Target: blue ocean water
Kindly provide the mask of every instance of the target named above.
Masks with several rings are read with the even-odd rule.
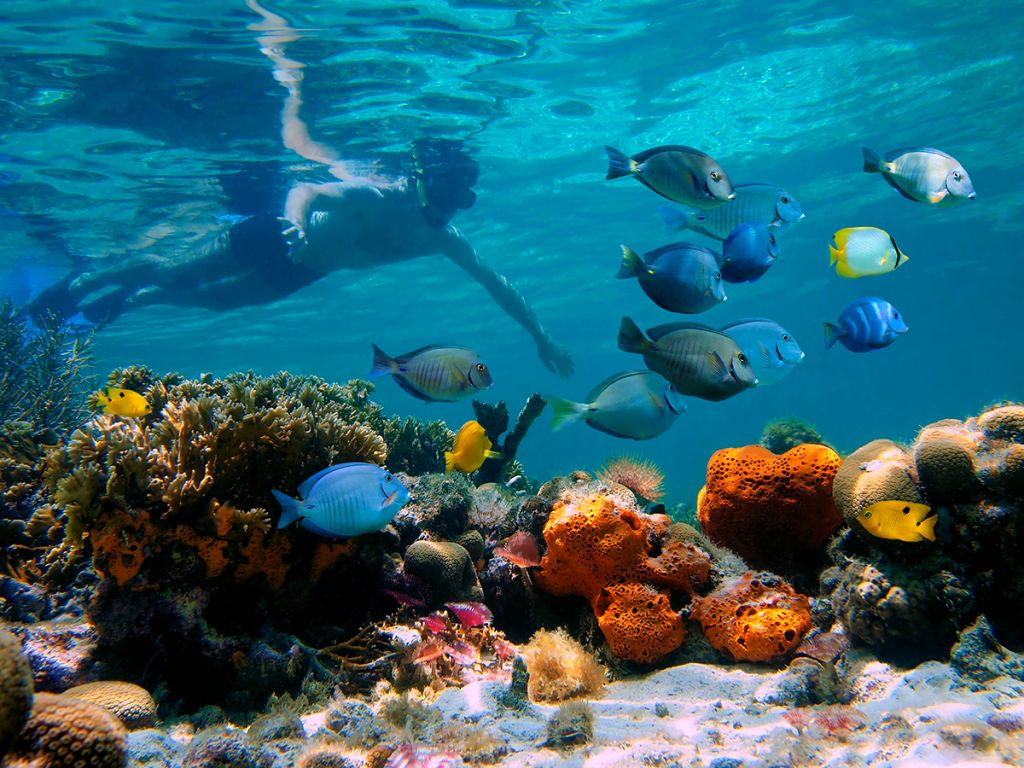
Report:
[[[807,1],[771,6],[747,2],[436,1],[263,4],[289,33],[270,42],[254,3],[159,0],[62,4],[6,0],[0,10],[0,288],[21,302],[80,262],[143,253],[170,258],[211,238],[233,221],[225,181],[256,175],[273,179],[262,196],[273,209],[290,183],[331,180],[324,167],[284,148],[280,133],[286,90],[274,77],[274,55],[301,65],[302,118],[315,138],[367,173],[400,157],[417,137],[463,139],[481,165],[477,204],[454,219],[485,260],[516,283],[551,334],[571,349],[577,372],[563,381],[541,366],[530,337],[442,255],[366,271],[335,273],[273,304],[223,312],[156,305],[128,313],[96,336],[97,371],[134,363],[183,373],[286,370],[340,380],[367,375],[373,342],[393,354],[447,340],[478,348],[497,382],[483,400],[504,399],[514,413],[532,391],[579,398],[612,372],[643,367],[640,358],[616,350],[616,331],[624,313],[645,327],[684,318],[719,326],[742,317],[773,317],[796,335],[808,357],[786,380],[715,404],[694,399],[669,433],[648,442],[621,441],[579,425],[548,435],[546,414],[526,439],[519,455],[533,477],[598,466],[614,455],[629,451],[656,460],[668,474],[669,501],[692,500],[714,449],[755,442],[767,420],[790,415],[809,421],[840,449],[850,450],[875,437],[909,438],[925,422],[972,413],[993,400],[1024,397],[1019,335],[1024,217],[1020,9],[1015,3],[898,2],[845,5]],[[676,239],[713,242],[667,231],[655,209],[665,201],[632,180],[605,182],[605,143],[632,153],[660,144],[694,145],[718,159],[735,181],[773,181],[796,195],[808,216],[781,239],[782,257],[759,283],[729,287],[729,302],[693,319],[657,309],[633,281],[615,281],[621,242],[642,253]],[[901,146],[937,146],[956,156],[971,173],[979,197],[949,209],[912,203],[860,168],[862,144],[883,152]],[[880,295],[897,305],[912,330],[890,348],[867,355],[823,347],[822,321],[834,320],[849,301],[863,295]],[[827,244],[837,228],[869,225],[888,229],[912,261],[893,274],[849,282],[829,269]],[[473,414],[469,403],[423,405],[385,379],[375,394],[390,413],[445,419],[454,430]]]

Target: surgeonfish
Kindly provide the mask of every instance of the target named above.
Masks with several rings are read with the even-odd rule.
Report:
[[[125,417],[141,417],[151,413],[152,407],[144,396],[132,390],[114,387],[108,387],[94,394],[97,403],[103,407],[103,413]]]
[[[972,182],[967,172],[955,158],[940,150],[926,147],[904,148],[888,152],[882,160],[871,148],[863,147],[863,171],[871,173],[880,172],[884,179],[902,195],[910,200],[942,206],[950,206],[967,199],[974,199],[976,195]]]
[[[584,403],[551,396],[543,396],[554,412],[551,428],[552,433],[581,420],[594,429],[617,437],[636,440],[650,439],[664,433],[686,408],[681,396],[674,386],[658,374],[648,370],[638,370],[614,374],[597,385],[585,398]]]
[[[723,280],[732,283],[755,282],[773,265],[780,252],[776,241],[769,227],[763,224],[747,223],[739,225],[723,242],[723,250],[719,263]]]
[[[277,490],[271,491],[283,510],[277,528],[283,528],[298,520],[301,526],[313,533],[327,537],[351,537],[383,529],[410,498],[406,487],[388,471],[371,463],[352,462],[332,466],[318,472],[306,479],[298,488],[300,499],[295,499]]]
[[[739,345],[757,376],[758,387],[778,382],[791,371],[804,359],[805,355],[798,343],[787,330],[773,320],[765,319],[744,319],[723,326],[720,330],[734,340]]]
[[[885,500],[873,504],[860,512],[855,519],[871,534],[880,538],[909,542],[916,542],[924,540],[936,541],[935,528],[938,516],[930,516],[931,508],[927,505],[921,503],[893,500]]]
[[[706,248],[686,243],[673,243],[646,253],[642,259],[629,247],[622,245],[622,262],[616,278],[621,279],[637,278],[642,289],[658,306],[673,312],[695,314],[708,310],[727,299],[716,255]]]
[[[726,172],[713,158],[696,149],[679,145],[666,145],[645,150],[630,157],[610,146],[605,146],[609,161],[606,179],[615,179],[627,176],[633,177],[658,194],[676,202],[702,209],[706,209],[721,205],[735,197],[733,186]]]
[[[469,420],[461,427],[455,437],[452,450],[444,452],[445,466],[445,472],[449,473],[454,469],[466,474],[470,474],[480,468],[487,458],[501,459],[503,454],[491,450],[493,444],[487,436],[483,426],[475,420]]]
[[[463,346],[447,345],[436,345],[426,346],[392,359],[376,345],[372,345],[374,354],[373,364],[367,378],[371,380],[390,374],[401,388],[416,398],[430,402],[453,402],[488,388],[493,384],[489,369],[474,350]]]
[[[799,202],[788,192],[774,184],[755,182],[734,185],[735,198],[727,203],[708,211],[689,208],[676,208],[662,205],[657,209],[667,225],[677,231],[687,229],[722,241],[742,223],[764,224],[778,233],[803,219],[805,215]]]
[[[863,352],[880,349],[888,346],[894,342],[896,338],[909,330],[900,313],[888,302],[880,298],[864,297],[851,302],[841,313],[836,324],[824,322],[826,350],[838,341],[849,350],[855,352]]]
[[[734,340],[716,329],[693,323],[672,323],[648,329],[648,339],[630,318],[623,316],[618,337],[618,347],[623,351],[641,353],[649,369],[660,374],[673,384],[680,393],[714,401],[724,400],[746,389],[757,385],[757,378],[747,358]]]
[[[852,227],[839,230],[833,236],[833,242],[829,245],[830,265],[834,265],[839,276],[850,278],[884,274],[893,271],[906,262],[908,258],[898,247],[891,235],[884,230],[872,227]]]

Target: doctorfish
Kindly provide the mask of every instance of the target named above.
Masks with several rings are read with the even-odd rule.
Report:
[[[830,265],[834,265],[837,275],[848,278],[856,278],[873,275],[879,275],[891,272],[906,263],[908,258],[899,248],[890,234],[882,229],[871,227],[852,227],[838,230],[833,236],[833,242],[829,245]]]
[[[292,498],[277,490],[272,491],[282,510],[278,528],[283,528],[298,520],[301,526],[313,533],[328,537],[351,537],[383,529],[409,499],[408,489],[387,470],[373,464],[362,462],[350,462],[329,467],[309,477],[298,488],[300,499]]]
[[[740,347],[748,359],[758,379],[758,387],[778,382],[804,359],[805,355],[800,346],[788,331],[776,322],[768,319],[748,319],[736,321],[724,326],[720,330],[734,340]]]
[[[805,215],[800,204],[790,193],[774,184],[755,182],[734,185],[735,198],[727,203],[708,211],[703,211],[691,208],[675,208],[667,206],[659,206],[658,211],[668,226],[677,231],[687,229],[722,241],[740,225],[745,223],[764,224],[777,232],[803,219]]]
[[[372,345],[374,355],[373,364],[367,378],[371,380],[390,374],[401,388],[416,398],[430,402],[453,402],[488,388],[493,384],[489,369],[474,350],[463,346],[447,345],[436,345],[426,346],[392,359],[376,345]]]
[[[461,427],[455,437],[452,451],[445,451],[444,455],[445,463],[445,472],[449,473],[454,469],[466,474],[470,474],[480,468],[486,458],[501,459],[503,454],[491,450],[492,442],[487,436],[483,426],[475,420],[470,420]]]
[[[927,147],[904,148],[890,151],[882,159],[871,149],[863,147],[863,171],[871,173],[880,172],[884,179],[903,196],[911,200],[946,207],[977,196],[967,171],[955,158],[940,150]]]
[[[649,439],[664,433],[687,407],[674,386],[657,373],[645,369],[615,374],[594,387],[581,403],[553,396],[543,396],[554,412],[551,428],[552,433],[581,420],[594,429],[616,437],[637,440]]]
[[[738,226],[723,242],[723,251],[719,263],[723,280],[730,283],[755,282],[773,265],[780,252],[776,241],[771,229],[763,224],[757,224],[748,222]]]
[[[127,417],[141,417],[151,413],[152,407],[144,396],[132,390],[114,387],[108,387],[94,394],[98,404],[102,406],[105,414]]]
[[[627,176],[633,177],[658,194],[676,202],[702,209],[707,209],[724,204],[735,197],[734,188],[727,174],[717,161],[697,149],[679,145],[666,145],[645,150],[630,157],[610,146],[605,146],[609,161],[606,179],[615,179]]]
[[[928,505],[912,502],[893,500],[887,500],[874,503],[859,513],[855,518],[871,534],[880,538],[909,542],[915,542],[925,540],[936,541],[935,528],[938,516],[929,516],[932,510]]]
[[[618,348],[624,351],[642,354],[648,368],[664,376],[680,393],[714,401],[724,400],[758,384],[756,376],[748,360],[736,342],[724,333],[709,327],[692,323],[672,323],[648,329],[649,339],[629,317],[622,317],[618,339]]]
[[[824,323],[826,349],[830,348],[838,341],[849,350],[855,352],[864,352],[880,349],[888,346],[909,329],[901,315],[892,304],[883,299],[872,297],[863,297],[852,302],[842,311],[836,323]]]
[[[686,243],[673,243],[646,253],[642,258],[627,246],[622,245],[622,262],[616,278],[621,279],[636,278],[644,292],[659,306],[668,311],[691,314],[705,311],[727,300],[723,284],[723,276],[718,265],[716,254],[703,247]]]

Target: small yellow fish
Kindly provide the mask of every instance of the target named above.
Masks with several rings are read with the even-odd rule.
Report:
[[[884,230],[872,227],[851,227],[837,231],[833,236],[833,243],[829,245],[830,265],[834,265],[839,276],[849,278],[883,274],[893,271],[904,264],[909,259],[898,247],[890,234]]]
[[[931,508],[927,505],[914,502],[887,500],[872,504],[857,515],[857,519],[866,530],[873,535],[880,538],[910,542],[915,542],[924,540],[935,541],[935,526],[938,516],[930,516]]]
[[[103,413],[127,417],[141,417],[151,413],[151,406],[144,396],[131,390],[113,387],[109,387],[95,394],[95,399],[103,408]]]
[[[463,425],[456,435],[452,451],[444,453],[445,459],[446,473],[450,473],[454,469],[467,474],[474,472],[481,466],[486,458],[502,458],[502,454],[490,450],[492,445],[481,424],[474,420],[470,420]]]

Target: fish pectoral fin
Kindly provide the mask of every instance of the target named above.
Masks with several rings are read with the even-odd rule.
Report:
[[[929,203],[935,204],[941,202],[948,194],[947,190],[943,189],[941,191],[934,193],[928,195],[928,199]]]
[[[503,453],[491,450],[487,450],[483,452],[485,457],[491,459],[503,459],[504,457]]]
[[[386,497],[382,503],[380,509],[383,510],[392,504],[396,499],[398,495],[398,491],[396,490]]]
[[[708,364],[715,377],[723,381],[727,381],[730,377],[728,368],[720,355],[716,352],[710,352],[707,357]]]

